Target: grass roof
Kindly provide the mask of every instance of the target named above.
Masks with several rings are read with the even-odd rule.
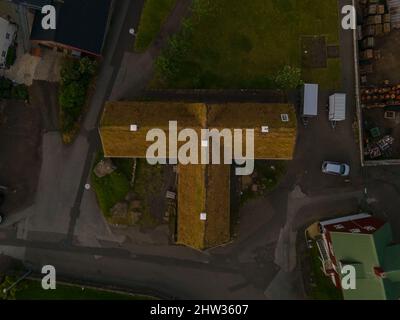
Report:
[[[205,165],[179,165],[178,192],[178,212],[177,235],[177,243],[187,245],[195,248],[202,249],[204,245],[205,222],[200,220],[200,214],[205,211],[206,186],[205,183]]]
[[[230,178],[230,166],[226,165],[179,165],[178,196],[178,211],[177,242],[198,249],[203,249],[219,245],[228,242],[230,238]],[[207,217],[206,221],[200,220],[200,213],[206,213]]]
[[[241,103],[211,104],[172,102],[107,102],[101,122],[100,131],[105,156],[116,157],[144,158],[148,147],[154,142],[146,142],[147,132],[151,129],[163,129],[168,138],[169,128],[169,121],[177,121],[178,131],[187,128],[195,129],[198,135],[201,129],[254,129],[255,159],[292,159],[296,142],[297,126],[296,114],[292,105],[283,104]],[[219,245],[230,240],[230,187],[229,183],[230,175],[230,165],[179,165],[178,200],[178,217],[177,242],[196,248],[201,249]],[[199,215],[203,212],[207,214],[207,221],[201,221]],[[281,114],[287,114],[289,119],[286,123],[282,121]],[[131,132],[130,127],[133,123],[139,127],[137,131]],[[261,126],[268,126],[270,132],[262,133]],[[242,140],[244,154],[246,139],[244,130]],[[201,142],[199,137],[199,151]],[[178,147],[184,143],[178,143]]]
[[[147,148],[153,143],[146,141],[147,132],[151,129],[158,128],[164,130],[167,135],[169,121],[177,121],[179,131],[188,127],[197,130],[204,128],[221,130],[225,128],[232,129],[254,129],[255,139],[255,159],[292,159],[296,142],[297,126],[296,114],[293,106],[285,104],[237,103],[215,104],[208,105],[201,104],[170,102],[107,102],[100,126],[100,131],[105,155],[111,157],[145,157]],[[130,132],[130,124],[136,124],[140,129],[136,132]],[[288,122],[283,122],[280,114],[286,114],[290,117]],[[261,133],[261,126],[269,126],[269,133]],[[245,136],[243,131],[243,145],[245,145]]]

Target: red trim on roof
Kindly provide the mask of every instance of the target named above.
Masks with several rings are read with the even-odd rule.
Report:
[[[385,222],[377,218],[373,217],[364,218],[355,220],[351,220],[333,224],[327,225],[326,224],[325,229],[331,232],[353,233],[366,234],[373,234],[385,224]]]

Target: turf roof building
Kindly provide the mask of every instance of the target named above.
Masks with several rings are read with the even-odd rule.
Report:
[[[100,133],[105,157],[118,157],[145,158],[147,149],[153,143],[145,140],[148,131],[155,128],[161,129],[168,135],[169,121],[177,121],[178,130],[189,128],[199,132],[203,129],[254,129],[254,159],[275,159],[288,160],[292,159],[296,142],[297,128],[296,115],[293,106],[284,104],[231,103],[221,104],[187,103],[169,102],[107,102],[100,126]],[[205,249],[223,244],[230,241],[230,165],[224,164],[194,164],[184,165],[178,164],[177,243],[189,246],[198,249]]]
[[[344,265],[353,265],[356,271],[356,289],[342,290],[344,299],[349,300],[371,300],[400,299],[400,244],[394,244],[389,223],[383,221],[368,214],[359,214],[326,221],[319,223],[322,237],[317,242],[324,271],[327,276],[330,276],[334,284],[340,289],[342,276],[341,270]]]

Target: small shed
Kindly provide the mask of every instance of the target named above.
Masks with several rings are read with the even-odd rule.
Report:
[[[346,119],[346,94],[337,93],[332,95],[329,98],[329,120],[332,121],[342,121]]]
[[[304,84],[303,93],[303,111],[302,116],[305,117],[312,117],[317,116],[318,112],[318,84]]]

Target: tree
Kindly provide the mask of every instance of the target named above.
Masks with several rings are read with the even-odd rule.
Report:
[[[62,84],[66,84],[75,81],[79,81],[81,77],[81,74],[79,69],[80,67],[79,61],[75,59],[65,59],[63,63],[61,70],[61,80]]]
[[[275,78],[275,83],[278,88],[284,90],[294,89],[303,84],[303,82],[301,78],[301,69],[299,68],[293,67],[286,65],[278,72]]]
[[[60,91],[59,102],[64,111],[73,111],[78,107],[82,107],[85,102],[86,92],[86,88],[80,85],[79,82],[73,82],[63,86]]]
[[[90,77],[94,76],[97,70],[97,63],[95,60],[91,60],[89,57],[85,57],[79,60],[79,71],[81,74],[82,75]]]

